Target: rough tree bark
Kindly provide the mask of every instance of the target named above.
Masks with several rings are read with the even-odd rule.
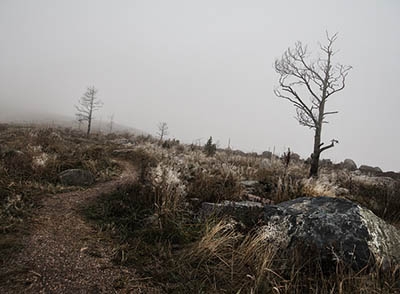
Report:
[[[344,89],[346,78],[351,67],[339,64],[333,64],[332,59],[336,52],[333,50],[333,45],[337,38],[337,33],[330,37],[327,32],[327,45],[320,45],[321,57],[314,60],[310,59],[307,47],[300,42],[296,43],[294,48],[290,48],[286,50],[281,58],[276,60],[274,65],[276,72],[280,75],[279,80],[279,84],[274,91],[275,95],[291,102],[295,106],[297,114],[297,120],[302,125],[314,129],[314,142],[313,151],[311,158],[310,177],[318,176],[319,162],[320,156],[323,151],[333,147],[337,140],[332,140],[330,144],[325,146],[321,143],[322,127],[326,120],[326,116],[338,113],[337,111],[326,111],[325,107],[329,97]]]

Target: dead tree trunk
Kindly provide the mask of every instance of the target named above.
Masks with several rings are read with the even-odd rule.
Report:
[[[97,91],[98,90],[93,87],[89,87],[82,97],[80,98],[78,107],[77,104],[75,107],[77,111],[76,115],[80,123],[84,121],[88,123],[86,136],[89,137],[91,130],[92,123],[93,117],[93,113],[94,111],[99,109],[104,104],[96,97]]]
[[[279,85],[274,91],[277,96],[291,102],[296,108],[298,122],[302,125],[314,129],[314,140],[313,151],[311,158],[310,177],[318,176],[319,162],[320,156],[322,152],[334,146],[338,141],[332,140],[330,145],[323,147],[324,143],[321,143],[322,127],[325,122],[328,115],[339,113],[336,111],[325,111],[325,105],[331,95],[344,89],[346,77],[351,67],[338,64],[332,64],[332,58],[335,53],[333,49],[333,44],[337,37],[337,33],[331,37],[327,34],[327,45],[319,46],[325,58],[320,58],[315,61],[309,61],[309,55],[307,51],[307,47],[297,42],[294,49],[289,49],[283,54],[282,58],[275,61],[275,70],[280,76],[279,81]],[[305,96],[311,97],[309,102],[303,98]]]

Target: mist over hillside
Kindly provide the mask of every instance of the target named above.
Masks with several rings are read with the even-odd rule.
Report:
[[[79,128],[79,124],[75,117],[45,111],[20,110],[8,108],[2,108],[0,111],[0,122],[6,123],[27,124],[33,124],[47,126],[58,126],[70,128]],[[147,135],[147,133],[139,129],[121,124],[117,122],[113,121],[111,126],[110,118],[105,119],[100,115],[93,120],[92,126],[93,132],[109,133],[110,131],[118,133],[127,132],[137,135]],[[87,125],[82,124],[81,128],[84,129]]]

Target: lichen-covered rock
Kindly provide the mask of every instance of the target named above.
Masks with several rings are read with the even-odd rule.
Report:
[[[63,185],[80,186],[88,186],[93,184],[95,180],[95,178],[93,174],[89,171],[80,169],[69,169],[60,173],[59,176],[60,181]]]
[[[394,227],[388,224],[383,220],[379,218],[369,210],[364,208],[360,207],[360,213],[363,224],[366,226],[369,233],[368,246],[371,252],[380,264],[390,263],[400,263],[400,231]]]
[[[326,269],[334,270],[338,261],[357,270],[361,269],[375,261],[379,263],[385,262],[394,263],[400,263],[400,231],[382,220],[370,211],[348,200],[337,198],[324,197],[312,198],[304,197],[271,206],[265,206],[264,217],[264,223],[259,232],[268,241],[275,245],[280,249],[291,251],[300,247],[308,251],[304,256],[311,252],[317,253]]]

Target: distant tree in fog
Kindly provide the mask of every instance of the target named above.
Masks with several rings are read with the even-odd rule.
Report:
[[[208,156],[213,156],[216,152],[217,149],[216,144],[213,143],[213,140],[211,135],[204,146],[204,153]]]
[[[85,121],[87,122],[87,136],[89,137],[90,134],[93,117],[93,112],[99,109],[103,106],[103,104],[96,96],[98,90],[93,87],[88,87],[86,92],[83,95],[78,101],[79,105],[75,105],[75,107],[77,111],[76,116],[80,124]]]
[[[334,146],[338,141],[332,140],[330,144],[325,146],[321,141],[322,126],[326,121],[327,116],[338,113],[337,111],[326,111],[325,107],[328,100],[332,95],[344,89],[346,78],[351,67],[339,64],[334,64],[332,60],[336,52],[332,47],[337,38],[337,33],[330,37],[327,32],[327,45],[320,45],[320,51],[321,57],[314,59],[310,59],[310,55],[307,47],[300,42],[297,42],[294,47],[286,50],[281,58],[276,60],[274,66],[276,71],[279,75],[279,84],[274,91],[275,95],[289,101],[295,106],[297,114],[297,120],[302,125],[314,129],[314,146],[311,160],[310,177],[316,177],[318,173],[320,154],[324,151]]]
[[[157,134],[159,138],[160,143],[164,138],[166,136],[169,134],[168,130],[168,126],[166,122],[160,122],[158,125],[158,130]]]
[[[112,133],[114,122],[114,115],[113,113],[110,117],[109,128],[109,133]]]

